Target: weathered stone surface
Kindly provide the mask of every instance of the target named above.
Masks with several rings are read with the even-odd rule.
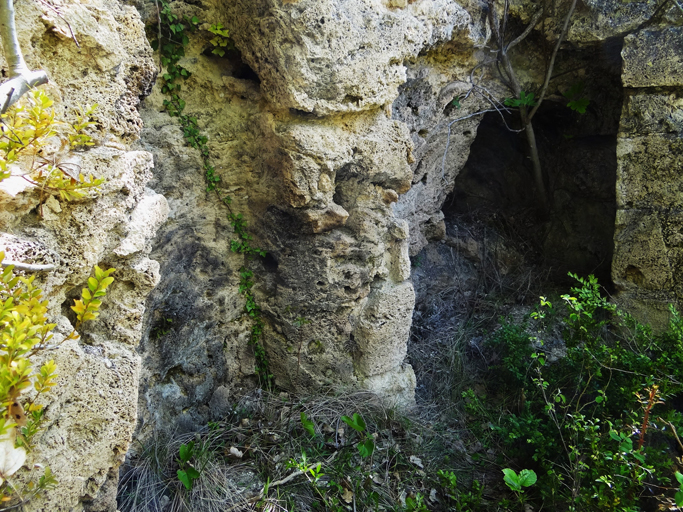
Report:
[[[674,259],[670,246],[670,236],[666,236],[665,232],[671,233],[670,224],[681,220],[680,213],[671,218],[668,210],[661,211],[626,209],[619,209],[617,213],[615,229],[615,252],[612,264],[612,274],[614,282],[619,290],[618,301],[628,310],[642,321],[648,322],[657,327],[667,325],[669,316],[668,305],[677,302],[682,297],[680,271],[683,261],[680,254]]]
[[[683,104],[682,98],[683,76],[681,72],[683,33],[680,26],[659,26],[642,30],[626,37],[623,53],[624,61],[623,81],[625,86],[635,88],[628,93],[624,106],[617,152],[618,161],[617,202],[618,209],[615,236],[615,249],[612,274],[619,291],[618,300],[639,318],[650,322],[656,327],[664,327],[668,321],[668,304],[676,304],[679,309],[683,298],[683,285],[681,281],[683,262],[680,227],[683,198],[683,169],[681,162],[683,151]]]
[[[229,28],[238,48],[262,81],[262,90],[270,102],[278,108],[292,108],[321,115],[337,112],[357,112],[389,104],[396,98],[398,87],[407,80],[403,60],[415,56],[424,49],[449,42],[455,36],[459,41],[476,40],[480,35],[471,32],[471,16],[454,0],[439,0],[430,2],[388,3],[377,0],[306,0],[293,2],[274,0],[241,0],[226,4]]]
[[[183,63],[193,74],[183,85],[183,97],[208,139],[213,164],[233,199],[231,210],[245,214],[255,244],[269,251],[267,259],[248,262],[228,251],[232,230],[221,204],[205,192],[199,155],[184,146],[175,123],[160,111],[163,98],[156,91],[146,100],[143,148],[154,152],[158,170],[152,187],[169,199],[170,215],[152,255],[162,262],[162,281],[148,301],[147,330],[140,348],[143,358],[140,403],[142,423],[140,440],[155,428],[196,429],[213,416],[213,407],[226,408],[226,398],[256,383],[252,350],[247,346],[249,323],[242,315],[243,300],[238,291],[238,269],[245,264],[256,273],[254,293],[264,312],[265,334],[263,341],[277,385],[305,389],[336,383],[370,388],[404,405],[413,403],[414,375],[404,362],[414,294],[408,281],[410,273],[408,225],[391,208],[415,183],[414,149],[419,123],[431,127],[458,113],[440,114],[458,92],[449,83],[465,81],[476,61],[472,56],[474,46],[486,40],[479,6],[472,17],[454,1],[394,3],[367,0],[286,2],[262,0],[255,2],[205,3],[204,10],[184,5],[185,13],[219,21],[229,27],[248,69],[236,51],[221,59],[200,55],[208,43],[200,37],[192,41]],[[389,107],[405,78],[405,59],[447,43],[460,57],[435,56],[420,58],[421,74],[429,84],[430,111],[410,111],[399,116]],[[447,171],[450,178],[465,159],[472,133],[462,140],[455,134]],[[424,206],[425,221],[439,228],[438,207]],[[430,75],[429,66],[439,67],[438,73]],[[445,197],[443,189],[428,194]]]
[[[683,93],[680,89],[664,93],[650,92],[646,94],[630,94],[626,96],[620,128],[622,135],[627,138],[634,136],[646,136],[650,134],[669,134],[673,135],[683,133]]]
[[[86,282],[93,265],[117,268],[116,281],[111,287],[98,320],[85,326],[82,338],[64,343],[56,349],[39,355],[40,359],[54,359],[58,369],[58,384],[46,399],[46,426],[32,460],[48,465],[60,482],[59,487],[30,504],[36,510],[77,510],[81,500],[94,500],[110,471],[122,463],[130,442],[137,415],[136,403],[130,399],[137,394],[140,361],[134,349],[141,336],[145,297],[159,280],[158,264],[148,259],[148,239],[141,238],[142,248],[121,258],[115,251],[127,233],[146,233],[147,238],[154,235],[144,219],[136,218],[137,207],[150,197],[155,198],[162,217],[166,201],[143,188],[151,176],[152,161],[149,154],[101,147],[92,149],[82,155],[83,169],[107,179],[101,195],[74,203],[61,203],[58,214],[46,215],[40,224],[35,225],[26,209],[21,216],[17,209],[11,223],[3,223],[3,228],[22,235],[4,240],[7,252],[19,261],[56,264],[56,270],[39,278],[50,305],[50,315],[58,324],[54,341],[57,345],[72,329],[69,319],[63,315]],[[38,196],[37,190],[27,190],[24,195]]]
[[[29,462],[49,466],[59,483],[57,488],[30,500],[24,509],[51,511],[107,510],[114,506],[117,471],[129,447],[137,416],[136,400],[140,360],[134,349],[141,337],[145,298],[159,280],[159,265],[148,258],[153,231],[164,221],[167,207],[164,198],[147,189],[153,163],[150,153],[131,151],[126,144],[138,136],[142,122],[137,110],[139,98],[150,89],[155,71],[143,26],[135,9],[115,1],[92,1],[87,3],[61,2],[62,20],[48,4],[20,2],[16,5],[19,40],[31,69],[45,68],[51,80],[44,90],[54,99],[56,115],[73,121],[77,105],[99,104],[91,130],[96,146],[67,157],[84,174],[107,179],[100,192],[68,203],[49,195],[40,207],[40,191],[26,183],[12,194],[5,193],[18,178],[6,179],[0,191],[0,230],[14,234],[2,237],[1,244],[11,258],[22,262],[55,264],[55,270],[36,277],[49,303],[48,317],[57,323],[52,349],[39,354],[36,366],[43,360],[55,359],[59,384],[43,398],[46,406],[45,430],[37,436],[38,444]],[[79,339],[58,344],[73,328],[70,307],[78,296],[95,264],[105,268],[116,267],[115,282],[110,288],[98,319],[85,325]],[[70,24],[81,48],[76,45],[66,23]],[[20,472],[15,476],[20,481],[27,476]]]
[[[567,38],[571,41],[582,42],[603,41],[611,37],[621,36],[637,29],[642,24],[648,21],[656,12],[658,5],[654,2],[626,2],[619,0],[586,0],[578,7]]]
[[[622,138],[619,142],[617,156],[619,161],[618,168],[617,200],[619,208],[649,208],[670,207],[683,204],[683,181],[681,177],[683,170],[683,139],[674,135],[652,134],[644,137]]]
[[[584,0],[579,2],[570,23],[567,41],[574,44],[589,45],[596,43],[611,43],[645,28],[655,21],[673,23],[679,18],[680,12],[673,2],[667,5],[650,1],[596,0]],[[548,5],[551,15],[540,28],[549,40],[555,40],[563,25],[569,4],[566,0],[552,0]],[[510,6],[511,13],[527,23],[540,6],[536,0],[514,0]]]
[[[643,87],[674,86],[683,87],[683,54],[681,50],[683,46],[683,27],[669,27],[659,30],[643,30],[626,37],[623,51],[624,65],[622,78],[625,87]]]
[[[442,56],[436,54],[420,58],[408,67],[408,80],[399,90],[399,95],[392,108],[394,117],[404,122],[409,128],[414,147],[413,176],[411,189],[401,196],[395,207],[396,215],[407,220],[410,227],[410,254],[415,255],[424,247],[429,239],[437,239],[444,230],[435,226],[440,222],[435,218],[448,195],[452,190],[456,178],[468,159],[470,146],[474,140],[482,115],[471,115],[488,107],[488,103],[472,91],[469,75],[476,64],[472,54],[454,52],[451,56],[447,53]],[[469,91],[468,99],[462,101],[462,108],[455,108],[452,104],[453,100],[467,96]]]
[[[673,275],[660,219],[658,214],[649,210],[619,209],[617,215],[615,237],[615,242],[618,246],[624,244],[639,248],[628,252],[621,251],[613,258],[613,274],[615,283],[623,290],[632,290],[638,288],[649,290],[671,290],[673,286]]]
[[[360,313],[359,319],[352,334],[357,341],[360,356],[357,363],[357,370],[364,376],[381,375],[401,366],[405,358],[407,348],[406,341],[409,335],[410,323],[406,323],[403,319],[412,313],[414,305],[414,293],[412,283],[404,282],[397,286],[385,282],[382,287],[373,289]]]

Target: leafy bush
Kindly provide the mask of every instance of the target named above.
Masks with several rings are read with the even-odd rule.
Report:
[[[16,163],[21,169],[21,177],[40,188],[41,194],[54,192],[58,194],[62,200],[69,201],[83,197],[88,189],[97,189],[105,180],[91,176],[87,177],[80,172],[78,167],[67,159],[69,151],[81,147],[93,145],[92,139],[85,130],[94,123],[91,119],[97,104],[78,111],[76,123],[68,124],[57,120],[52,106],[53,102],[43,91],[36,89],[31,91],[1,116],[0,131],[0,181],[12,176],[11,165]]]
[[[53,336],[52,332],[56,324],[49,323],[46,316],[48,303],[42,296],[42,291],[34,285],[35,276],[27,277],[15,274],[13,265],[9,265],[2,270],[0,281],[0,449],[2,455],[0,459],[0,484],[5,484],[7,479],[20,469],[26,459],[26,450],[32,449],[34,436],[41,430],[44,410],[40,398],[56,385],[56,366],[53,360],[45,361],[36,374],[33,367],[36,355],[47,346]],[[107,288],[114,279],[110,276],[114,269],[103,271],[96,265],[95,276],[88,279],[88,287],[83,289],[81,299],[77,300],[72,308],[77,313],[77,322],[74,329],[64,340],[79,338],[78,330],[84,322],[95,319]],[[48,466],[37,482],[31,481],[25,490],[34,495],[58,484]],[[3,485],[0,489],[0,501],[11,501],[11,495],[17,491],[13,485]],[[32,397],[21,403],[21,395],[31,387],[35,390]],[[4,261],[4,253],[0,251],[0,262]],[[27,496],[19,496],[25,502]]]
[[[506,389],[505,394],[519,399],[506,402],[506,410],[499,416],[493,405],[479,405],[478,413],[492,422],[496,436],[486,440],[523,467],[533,467],[538,474],[538,485],[528,492],[526,500],[550,510],[640,511],[644,501],[654,500],[673,505],[674,455],[670,447],[679,441],[676,432],[683,424],[683,417],[670,402],[683,391],[683,320],[672,306],[669,329],[660,335],[620,310],[601,295],[598,281],[592,276],[585,279],[573,275],[579,284],[570,293],[559,297],[562,306],[556,307],[544,297],[534,312],[522,323],[506,322],[488,341],[500,362],[488,376],[489,389]]]

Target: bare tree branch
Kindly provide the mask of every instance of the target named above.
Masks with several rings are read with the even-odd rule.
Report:
[[[554,66],[557,54],[562,43],[568,32],[569,24],[575,10],[577,4],[577,0],[573,0],[569,10],[565,18],[564,25],[553,51],[546,75],[544,83],[536,105],[529,114],[529,121],[533,118],[541,104],[546,94]]]
[[[523,33],[507,45],[506,52],[510,50],[523,41],[539,23],[542,17],[545,10],[542,7],[533,17],[531,21]]]
[[[57,267],[53,264],[30,264],[21,262],[17,262],[9,260],[3,260],[0,264],[3,268],[11,265],[17,270],[29,272],[36,272],[53,270]]]
[[[527,140],[529,147],[529,155],[532,162],[533,173],[539,198],[541,202],[543,209],[547,211],[548,201],[542,169],[534,130],[528,110],[527,105],[521,104],[519,110],[522,124],[526,133]],[[504,42],[505,34],[501,32],[499,23],[495,8],[495,0],[488,0],[489,12],[489,21],[492,28],[497,37],[498,43],[498,63],[502,64],[510,80],[508,86],[512,91],[515,97],[520,99],[522,89],[511,62]],[[554,65],[554,55],[550,67],[548,70],[547,77],[552,73],[552,68]],[[507,16],[507,10],[508,4],[506,0],[504,12],[504,16]],[[573,0],[574,8],[577,0]],[[532,20],[533,25],[535,16]]]
[[[43,71],[30,71],[24,60],[18,40],[15,22],[15,16],[13,0],[0,0],[0,35],[4,52],[9,68],[9,80],[0,85],[0,104],[2,108],[0,113],[4,113],[31,88],[48,82],[47,74]]]

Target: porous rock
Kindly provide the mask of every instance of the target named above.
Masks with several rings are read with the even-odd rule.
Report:
[[[392,103],[398,94],[398,87],[407,80],[403,60],[415,56],[424,49],[446,43],[456,36],[462,39],[470,38],[471,16],[460,4],[452,0],[439,0],[431,2],[387,3],[377,0],[304,0],[293,2],[274,0],[241,0],[227,3],[226,12],[231,33],[246,60],[262,80],[262,90],[270,102],[278,108],[292,108],[321,115],[339,112],[358,112]]]
[[[164,221],[167,208],[164,198],[145,187],[152,175],[152,154],[130,150],[128,143],[138,136],[142,122],[137,110],[139,99],[151,87],[155,71],[143,26],[135,9],[115,1],[92,1],[87,3],[63,2],[56,8],[40,2],[18,2],[16,6],[19,39],[30,69],[45,69],[51,82],[43,88],[55,101],[56,115],[74,121],[77,107],[99,103],[94,118],[96,125],[89,129],[96,146],[68,155],[69,162],[84,174],[106,179],[100,190],[72,202],[65,202],[16,177],[6,180],[0,193],[0,230],[12,235],[2,235],[0,239],[7,256],[22,263],[55,265],[54,270],[37,274],[36,280],[49,304],[48,318],[57,324],[51,348],[36,355],[35,366],[54,358],[58,371],[57,385],[39,401],[46,404],[44,430],[37,435],[37,444],[29,462],[49,466],[58,482],[58,487],[33,498],[22,507],[26,510],[56,511],[111,510],[115,505],[112,489],[116,488],[117,470],[129,448],[137,417],[137,395],[140,359],[134,348],[141,338],[145,299],[160,277],[158,263],[149,259],[150,241],[157,226]],[[97,321],[85,323],[79,338],[59,344],[72,331],[74,320],[70,308],[91,274],[93,265],[117,269]],[[26,471],[15,476],[20,481],[29,477]],[[17,179],[25,183],[9,193]]]
[[[669,318],[668,305],[673,304],[679,308],[683,300],[683,252],[680,247],[683,240],[680,228],[683,191],[683,168],[680,163],[683,153],[683,76],[681,72],[681,26],[658,25],[641,30],[626,37],[622,54],[624,59],[623,76],[624,85],[630,87],[625,98],[617,150],[618,165],[617,176],[617,219],[615,229],[615,250],[612,269],[613,280],[619,291],[618,300],[638,318],[651,323],[658,328],[666,326]]]
[[[210,54],[207,34],[192,39],[181,64],[193,74],[183,84],[183,99],[208,139],[212,165],[221,179],[221,188],[232,197],[231,210],[243,214],[255,245],[267,251],[267,257],[249,261],[229,251],[233,231],[224,208],[213,194],[207,194],[199,153],[185,146],[175,121],[162,112],[163,96],[156,90],[146,99],[142,114],[146,122],[140,147],[154,153],[158,169],[151,187],[168,198],[170,213],[152,253],[161,263],[161,282],[149,298],[146,330],[140,348],[143,359],[140,400],[141,423],[137,438],[144,440],[157,428],[197,429],[228,407],[229,399],[259,384],[252,348],[248,346],[250,323],[243,313],[243,298],[239,292],[239,272],[242,265],[254,272],[254,295],[263,312],[265,350],[277,386],[301,390],[348,386],[372,389],[402,407],[413,404],[415,377],[405,358],[414,299],[410,278],[410,245],[425,235],[438,236],[440,205],[449,189],[441,180],[441,156],[446,144],[448,123],[462,114],[446,107],[459,94],[466,94],[476,48],[488,38],[478,3],[452,2],[387,2],[375,0],[261,0],[177,5],[181,13],[219,21],[228,28],[237,48],[221,59]],[[450,184],[464,162],[477,122],[476,115],[453,132],[445,172]],[[420,214],[399,204],[426,172],[430,173],[428,190],[409,201]],[[432,130],[440,148],[427,149],[421,129]],[[414,89],[426,90],[426,99],[413,112]],[[403,88],[408,76],[415,77],[415,88]],[[470,103],[464,113],[475,112],[481,100]],[[154,12],[142,4],[141,12]]]

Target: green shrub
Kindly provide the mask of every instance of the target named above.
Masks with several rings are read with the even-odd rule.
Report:
[[[0,282],[0,444],[4,458],[0,470],[0,501],[11,501],[15,492],[22,501],[57,484],[48,466],[38,481],[30,481],[24,490],[28,495],[24,496],[6,480],[23,466],[27,451],[32,449],[35,435],[41,430],[44,409],[40,399],[56,385],[56,366],[53,360],[47,361],[34,373],[35,356],[47,347],[53,336],[52,332],[56,324],[49,323],[46,316],[48,303],[42,296],[42,290],[34,285],[35,276],[15,275],[13,266],[9,265],[2,270]],[[78,317],[75,328],[64,340],[79,338],[78,330],[84,322],[95,319],[107,288],[114,279],[110,276],[114,269],[103,271],[95,266],[95,276],[88,279],[88,287],[83,289],[81,298],[72,307]],[[32,387],[36,393],[22,404],[21,393]],[[0,251],[0,262],[4,261],[4,253]]]
[[[489,339],[488,346],[500,362],[492,367],[487,379],[491,391],[504,389],[508,399],[480,405],[478,414],[493,422],[494,438],[487,441],[499,449],[503,459],[513,458],[521,467],[533,467],[540,483],[527,493],[526,500],[546,509],[557,510],[634,511],[642,509],[644,499],[673,504],[672,492],[668,490],[674,478],[674,455],[669,446],[676,441],[675,431],[682,426],[681,414],[672,407],[669,400],[683,391],[683,320],[672,306],[670,328],[660,335],[620,310],[601,295],[597,280],[592,276],[585,279],[574,276],[579,284],[569,294],[560,296],[561,306],[556,308],[545,297],[534,312],[521,323],[513,323],[508,320]],[[494,403],[505,404],[503,414],[496,414]]]
[[[45,193],[57,193],[62,200],[69,201],[83,197],[88,189],[97,189],[104,181],[103,179],[85,176],[64,158],[68,151],[62,151],[63,148],[73,149],[93,145],[92,139],[85,129],[96,123],[89,121],[97,105],[78,110],[76,123],[68,124],[56,119],[52,108],[53,102],[43,91],[36,89],[28,93],[2,116],[0,144],[0,181],[12,176],[11,165],[16,163],[22,169],[21,175],[24,179],[40,188],[41,196]],[[40,153],[46,146],[57,140],[62,147],[48,155]]]

